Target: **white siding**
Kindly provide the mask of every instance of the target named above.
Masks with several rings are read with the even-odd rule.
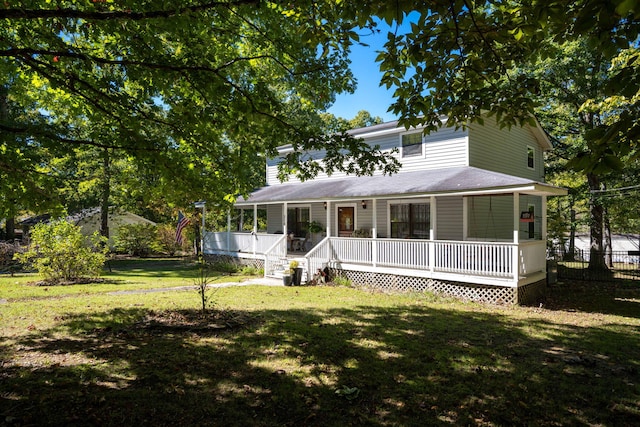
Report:
[[[463,240],[463,198],[459,196],[454,197],[437,197],[436,202],[437,215],[436,222],[436,240]]]
[[[283,205],[277,204],[279,205],[267,205],[267,232],[269,233],[284,232],[282,223],[283,219],[282,214],[283,209]]]
[[[389,203],[385,200],[377,200],[377,233],[378,237],[383,238],[388,237],[388,226],[389,220],[387,215],[388,211],[387,207]]]
[[[543,183],[544,177],[543,150],[540,144],[529,127],[522,128],[516,127],[500,129],[493,119],[486,118],[484,126],[473,124],[469,126],[469,165],[489,170],[536,180]],[[534,170],[527,167],[527,145],[535,148]]]
[[[371,229],[374,227],[373,222],[373,209],[372,200],[366,200],[367,209],[363,209],[361,205],[361,200],[357,204],[356,212],[357,220],[357,229],[363,229],[371,233]]]
[[[326,211],[323,206],[323,203],[312,203],[311,206],[311,210],[310,215],[311,221],[316,221],[324,225],[326,231]]]
[[[461,129],[456,130],[452,127],[444,127],[436,132],[424,136],[423,143],[423,153],[419,156],[403,158],[400,150],[396,155],[402,166],[401,172],[462,166],[468,166],[467,132]],[[401,135],[405,133],[404,127],[390,134],[365,139],[368,144],[372,146],[378,145],[383,152],[389,152],[395,148],[400,149],[401,145]],[[277,177],[277,165],[281,159],[268,159],[267,164],[267,185],[276,185],[280,183]],[[347,174],[340,172],[334,172],[331,177],[322,171],[314,180],[321,180],[335,178],[343,178]],[[318,151],[307,154],[312,159],[322,159],[325,151]],[[300,182],[297,178],[290,176],[288,182]],[[377,171],[376,175],[382,174]]]
[[[423,137],[423,152],[422,156],[417,156],[404,158],[398,157],[402,164],[402,171],[406,172],[429,169],[437,169],[451,167],[467,166],[467,132],[460,129],[456,130],[452,127],[445,127],[437,131]],[[401,142],[401,137],[397,135],[396,146],[400,148]]]
[[[513,195],[492,195],[490,196],[470,196],[468,199],[468,236],[471,240],[475,239],[491,241],[495,241],[504,240],[509,241],[513,239]]]

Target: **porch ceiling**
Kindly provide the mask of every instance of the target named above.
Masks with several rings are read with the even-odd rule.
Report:
[[[358,199],[410,197],[455,194],[472,194],[510,193],[515,192],[538,195],[565,195],[567,190],[528,179],[471,167],[451,168],[398,173],[390,176],[371,176],[316,180],[300,183],[289,183],[263,187],[253,192],[247,199],[239,198],[236,204],[242,205],[261,203]]]

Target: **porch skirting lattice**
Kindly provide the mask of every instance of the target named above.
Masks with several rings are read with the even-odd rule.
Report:
[[[233,264],[239,267],[244,267],[246,266],[253,267],[257,269],[264,269],[264,259],[254,258],[246,258],[228,255],[220,254],[206,254],[205,257],[206,262],[210,264],[220,263],[224,263]]]
[[[338,269],[331,269],[331,274],[341,276],[346,278],[356,285],[388,292],[431,292],[463,299],[494,304],[504,304],[509,305],[520,304],[524,305],[537,304],[544,296],[546,288],[546,279],[516,288],[512,287],[496,286],[438,280],[429,278],[415,277],[373,272],[367,272]]]

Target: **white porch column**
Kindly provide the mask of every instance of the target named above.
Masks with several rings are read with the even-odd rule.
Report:
[[[513,242],[517,245],[519,242],[519,226],[520,212],[519,193],[514,193],[513,196]]]
[[[515,192],[513,195],[513,241],[514,245],[513,250],[513,262],[512,260],[513,278],[514,284],[517,286],[519,279],[519,226],[520,212],[519,193]]]
[[[241,207],[240,211],[239,228],[238,232],[239,230],[240,232],[244,231],[244,209],[242,208]]]
[[[463,199],[463,222],[462,241],[466,241],[468,237],[468,201],[469,197],[474,197],[472,196],[464,196]]]
[[[227,212],[227,236],[226,251],[229,252],[230,252],[230,245],[231,225],[231,209],[229,208]]]
[[[541,236],[542,240],[546,242],[548,237],[547,216],[547,197],[548,196],[545,195],[541,196],[541,220],[542,218],[541,227]]]
[[[287,215],[288,209],[288,204],[289,203],[285,202],[283,203],[282,220],[283,232],[286,236],[288,233],[288,219]]]
[[[543,242],[545,242],[544,247],[546,253],[546,243],[548,238],[547,217],[547,195],[542,195],[541,198],[541,208],[542,214],[541,219],[542,217],[541,228],[541,237]],[[547,271],[547,264],[548,263],[544,262],[543,272],[544,272],[546,276]]]
[[[326,236],[329,237],[331,236],[331,214],[330,216],[331,208],[331,202],[327,200],[326,213]]]
[[[378,230],[377,223],[377,199],[373,198],[375,199],[372,199],[372,208],[373,210],[372,215],[372,219],[373,227],[371,232],[373,240],[377,238],[377,228]]]
[[[372,201],[372,208],[373,210],[372,215],[372,219],[373,227],[371,231],[372,243],[372,264],[374,268],[377,267],[377,227],[377,199],[373,198]]]
[[[258,238],[257,233],[258,233],[257,210],[257,204],[254,204],[253,207],[253,229],[252,227],[253,233],[253,245],[252,250],[254,257],[257,249],[257,242]]]
[[[435,241],[437,237],[437,202],[435,196],[430,196],[430,229],[429,240],[430,238],[428,257],[429,267],[432,273],[435,268],[435,252],[436,248]],[[465,222],[463,220],[463,225]]]
[[[253,207],[253,232],[257,234],[258,230],[257,209],[258,211],[257,204],[254,204]]]

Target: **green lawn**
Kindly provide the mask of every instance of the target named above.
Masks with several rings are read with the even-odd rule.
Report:
[[[199,296],[194,290],[120,294],[111,291],[194,285],[195,268],[185,263],[149,262],[113,264],[104,284],[44,288],[27,284],[34,276],[0,277],[0,425],[190,425],[257,426],[434,425],[586,425],[611,426],[640,425],[640,290],[561,284],[553,287],[546,307],[540,308],[486,306],[427,295],[389,295],[341,287],[289,287],[249,286],[221,288],[210,292],[215,305],[206,318],[198,319]],[[220,277],[221,282],[239,278]]]

